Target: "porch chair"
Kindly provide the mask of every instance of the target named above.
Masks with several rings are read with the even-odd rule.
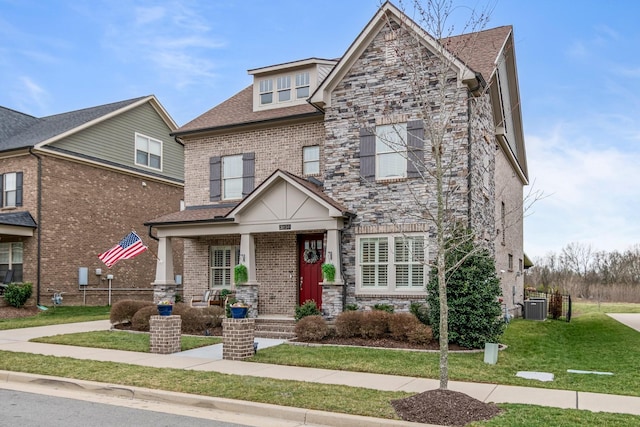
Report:
[[[209,307],[211,300],[215,298],[217,291],[215,292],[209,289],[210,290],[206,290],[202,296],[192,296],[190,302],[191,307]],[[219,300],[219,295],[218,298]]]

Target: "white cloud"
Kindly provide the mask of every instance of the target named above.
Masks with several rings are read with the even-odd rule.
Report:
[[[18,84],[14,86],[11,92],[11,95],[20,110],[36,116],[47,114],[48,107],[50,100],[50,94],[43,88],[39,85],[31,78],[27,76],[21,76],[18,80]]]
[[[559,124],[546,135],[527,135],[527,147],[531,176],[537,188],[543,191],[547,197],[533,206],[533,214],[525,219],[525,248],[536,257],[551,251],[558,251],[567,244],[575,241],[589,243],[599,250],[623,250],[640,241],[640,226],[636,219],[640,206],[640,188],[636,185],[640,180],[640,151],[625,151],[613,145],[608,147],[596,144],[589,144],[584,136],[580,141]],[[592,135],[593,139],[598,139],[598,135]],[[608,135],[614,140],[616,135]]]
[[[133,71],[144,72],[165,82],[169,82],[177,89],[190,85],[209,85],[211,80],[215,75],[214,71],[216,67],[213,51],[226,45],[214,36],[210,27],[198,12],[181,3],[169,3],[152,7],[136,7],[133,17],[124,9],[110,11],[118,15],[116,20],[112,15],[107,20],[104,43],[107,48],[115,53],[120,60],[128,64],[133,64]]]

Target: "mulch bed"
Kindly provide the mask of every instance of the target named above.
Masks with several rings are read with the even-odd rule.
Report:
[[[0,307],[0,319],[7,319],[24,317],[28,317],[36,315],[40,310],[35,306],[31,306],[27,307],[25,306],[18,308],[10,306]]]
[[[411,397],[390,401],[399,417],[406,421],[451,426],[463,426],[473,421],[487,420],[501,413],[501,411],[495,404],[482,402],[463,393],[447,390],[436,389],[417,394]]]

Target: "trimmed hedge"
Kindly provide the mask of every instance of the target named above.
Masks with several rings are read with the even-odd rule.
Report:
[[[156,307],[152,301],[134,300],[122,300],[113,304],[110,311],[110,320],[111,324],[131,323],[134,316],[141,308],[151,306]]]
[[[298,339],[302,341],[316,341],[321,340],[327,336],[328,336],[330,331],[327,322],[320,316],[314,315],[312,316],[306,316],[296,323],[295,332]]]
[[[32,295],[33,287],[32,283],[10,283],[5,290],[4,294],[4,298],[7,303],[12,306],[19,308],[23,306]]]

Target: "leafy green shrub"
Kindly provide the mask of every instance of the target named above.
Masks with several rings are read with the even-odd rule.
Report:
[[[296,307],[295,312],[295,320],[298,321],[307,316],[314,316],[321,315],[321,311],[318,308],[315,301],[311,300],[307,300],[300,306]]]
[[[239,264],[234,267],[234,281],[237,285],[238,284],[244,283],[248,281],[248,272],[247,267],[243,264]]]
[[[420,302],[411,302],[410,307],[410,312],[422,323],[426,325],[430,325],[429,312],[428,305],[424,303]]]
[[[10,305],[18,308],[23,306],[31,296],[32,294],[33,287],[32,283],[10,283],[5,290],[4,297],[5,301]]]
[[[501,294],[500,281],[496,274],[494,260],[486,250],[475,247],[468,234],[458,236],[457,245],[449,246],[446,252],[446,267],[448,272],[446,276],[448,309],[449,341],[468,348],[483,348],[486,342],[498,342],[504,330],[501,307],[497,297]],[[439,337],[439,319],[440,313],[437,271],[433,268],[427,288],[430,318],[430,322],[434,337]]]
[[[295,330],[298,339],[302,341],[319,341],[326,337],[329,333],[329,328],[325,319],[317,315],[313,315],[309,316],[306,316],[296,323]]]
[[[402,341],[407,339],[409,334],[412,330],[416,329],[422,324],[413,314],[409,313],[395,313],[389,317],[389,330],[390,334],[393,339]]]
[[[428,344],[433,338],[433,334],[431,326],[428,326],[421,323],[418,323],[415,328],[407,332],[407,338],[409,342],[416,344]]]
[[[376,303],[378,304],[374,304],[373,309],[376,310],[384,311],[390,313],[394,313],[395,308],[394,307],[394,306],[390,304]]]
[[[134,300],[122,300],[113,304],[110,311],[110,320],[111,324],[131,323],[133,317],[137,311],[144,307],[149,306],[155,307],[154,303],[150,301]]]
[[[360,308],[359,307],[358,305],[354,303],[349,303],[351,304],[346,304],[344,311],[356,311]]]
[[[141,308],[132,316],[131,321],[131,328],[137,331],[149,332],[150,328],[150,316],[158,314],[158,309],[154,304],[149,306],[145,306]]]
[[[336,269],[334,265],[330,263],[323,263],[321,266],[323,277],[326,282],[334,282],[335,280]]]
[[[364,312],[358,311],[344,311],[337,316],[335,321],[335,325],[336,335],[340,337],[347,338],[356,337],[360,335],[360,331],[361,323],[363,316]]]
[[[360,329],[360,335],[365,338],[372,339],[378,339],[384,336],[389,331],[389,319],[392,314],[381,310],[372,310],[363,313]]]

